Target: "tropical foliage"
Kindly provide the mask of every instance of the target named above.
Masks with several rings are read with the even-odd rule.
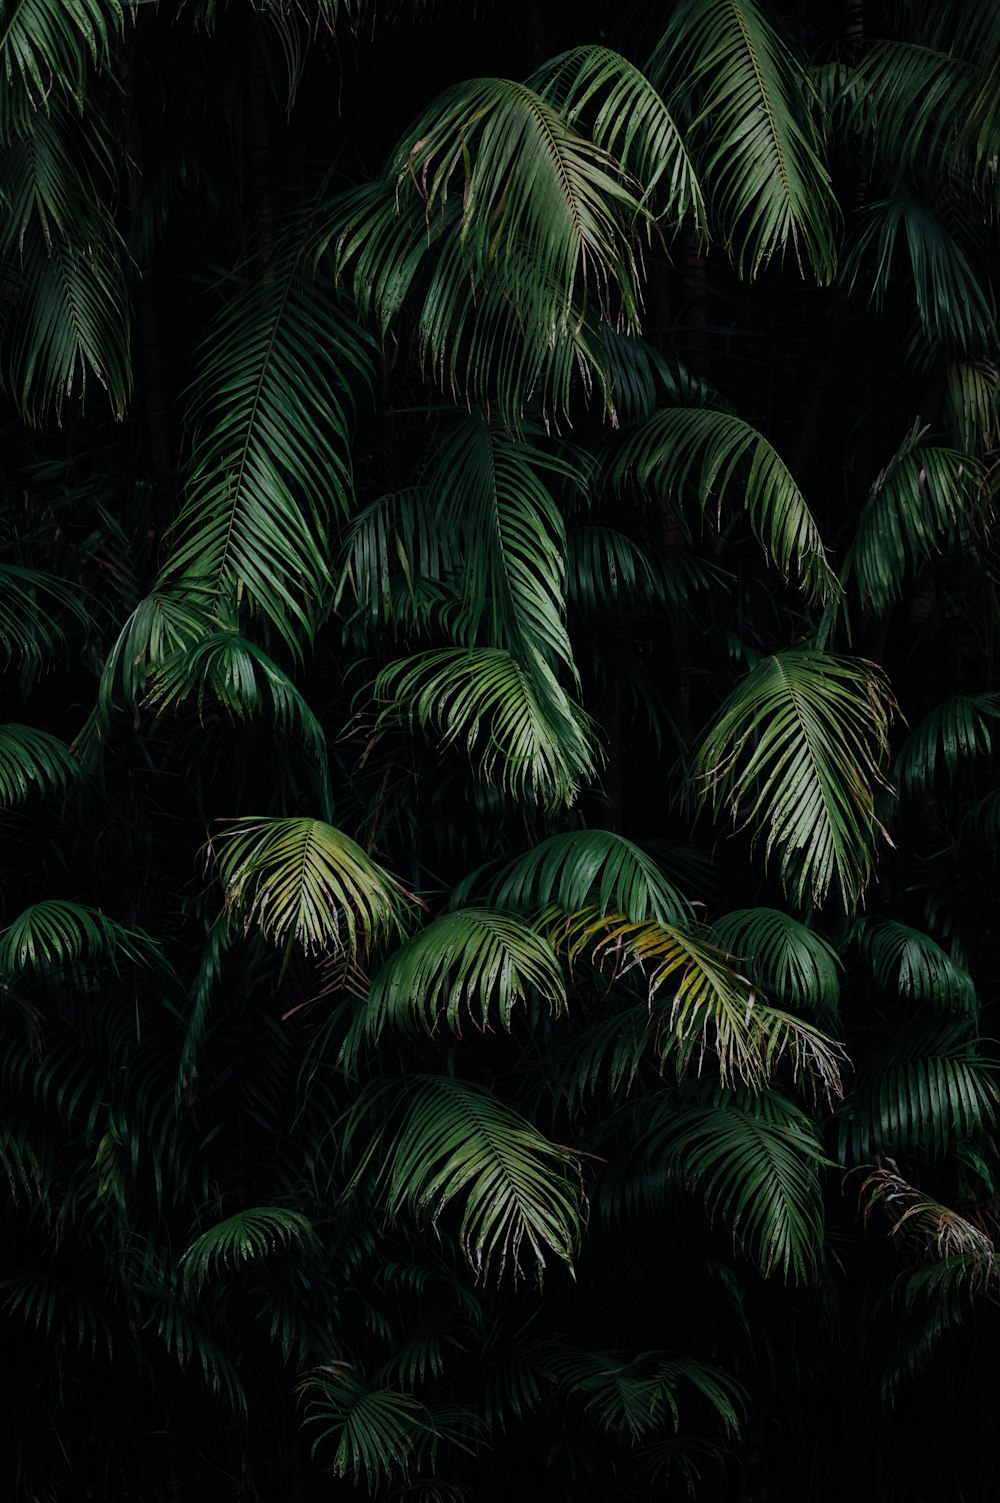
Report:
[[[992,1384],[1000,1286],[1000,1065],[994,1040],[1000,819],[1000,557],[994,535],[998,453],[997,228],[1000,16],[989,0],[701,0],[564,7],[461,0],[0,0],[0,670],[1,1325],[9,1393],[0,1422],[0,1489],[17,1503],[363,1499],[472,1503],[548,1491],[561,1498],[995,1499],[1000,1483]]]

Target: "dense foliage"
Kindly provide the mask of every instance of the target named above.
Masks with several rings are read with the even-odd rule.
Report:
[[[1000,13],[988,0],[709,0],[550,7],[467,0],[4,0],[0,7],[0,473],[2,1173],[3,1495],[25,1503],[92,1500],[602,1498],[995,1499],[1000,1481],[992,1387],[998,1275],[997,877],[1000,564],[991,533],[998,437],[996,300]]]

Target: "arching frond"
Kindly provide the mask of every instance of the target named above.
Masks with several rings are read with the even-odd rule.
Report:
[[[29,906],[0,933],[0,973],[10,978],[28,969],[55,969],[75,966],[84,961],[108,960],[114,965],[121,957],[140,965],[167,966],[158,942],[141,930],[128,928],[95,908],[62,899],[46,899]]]
[[[974,361],[952,360],[947,368],[947,408],[952,439],[957,449],[964,453],[975,454],[996,447],[1000,420],[1000,373],[992,361],[984,357]]]
[[[386,1388],[370,1388],[345,1366],[330,1366],[314,1370],[296,1388],[305,1408],[303,1426],[314,1430],[312,1455],[321,1454],[328,1442],[335,1447],[331,1467],[336,1476],[350,1478],[357,1486],[364,1482],[371,1491],[405,1470],[419,1444],[433,1432],[430,1415],[425,1406],[409,1394]]]
[[[470,893],[481,891],[489,903],[528,912],[553,904],[568,915],[593,904],[601,914],[621,914],[634,923],[651,919],[666,923],[687,923],[694,917],[691,905],[642,849],[618,833],[605,830],[576,830],[553,836],[511,861],[488,879],[486,867],[466,878],[455,890],[452,902],[464,902]]]
[[[570,1151],[546,1140],[531,1123],[492,1093],[471,1083],[447,1077],[411,1077],[396,1089],[401,1101],[388,1126],[383,1120],[368,1151],[389,1216],[396,1217],[405,1209],[429,1215],[435,1227],[446,1208],[457,1199],[462,1209],[459,1237],[461,1250],[478,1276],[502,1276],[509,1262],[518,1274],[522,1245],[526,1239],[540,1271],[549,1252],[572,1267],[584,1215],[578,1161]]]
[[[840,992],[840,963],[836,950],[816,932],[789,915],[771,908],[759,907],[733,911],[712,921],[711,932],[714,942],[735,957],[745,957],[754,976],[769,994],[788,999],[794,1007],[817,1011],[823,1014],[836,1014]]]
[[[702,802],[727,809],[735,821],[751,827],[756,839],[766,832],[766,855],[778,848],[782,880],[800,904],[809,893],[820,905],[835,882],[846,908],[856,905],[872,872],[875,835],[885,834],[874,813],[874,789],[883,783],[880,762],[886,751],[891,696],[879,670],[871,663],[802,647],[763,658],[730,695],[698,751],[694,765]]]
[[[207,1283],[242,1265],[256,1262],[294,1247],[315,1249],[319,1243],[310,1221],[301,1213],[285,1207],[263,1206],[240,1211],[208,1229],[193,1240],[182,1255],[185,1289],[199,1294]]]
[[[432,1033],[443,1016],[452,1032],[460,1033],[464,1012],[483,1030],[489,1028],[494,1011],[504,1029],[510,1029],[513,1007],[524,1000],[527,987],[536,991],[554,1012],[565,1008],[565,986],[557,958],[549,942],[518,916],[490,909],[464,908],[442,915],[392,953],[373,980],[366,1007],[367,1031],[376,1039],[386,1026],[406,1026],[417,1022]]]
[[[698,179],[681,134],[659,94],[642,72],[628,59],[604,46],[592,45],[572,49],[542,64],[527,82],[555,106],[572,127],[586,119],[592,141],[612,155],[629,178],[645,188],[642,202],[658,216],[677,226],[689,215],[696,231],[704,230],[705,211]]]
[[[915,727],[900,750],[893,769],[901,787],[911,798],[929,788],[942,764],[950,776],[966,758],[991,754],[993,744],[991,722],[1000,717],[1000,694],[957,694],[949,697],[926,714]]]
[[[95,1356],[99,1342],[109,1358],[113,1358],[114,1342],[112,1328],[105,1310],[83,1290],[39,1270],[12,1274],[0,1281],[0,1307],[10,1316],[16,1316],[36,1332],[39,1338],[60,1348],[90,1348],[91,1356]]]
[[[687,549],[675,549],[666,557],[654,558],[625,533],[603,525],[584,525],[567,528],[566,586],[567,602],[571,611],[589,611],[605,616],[620,602],[639,605],[679,605],[688,601],[699,591],[708,589],[719,582],[719,573]]]
[[[189,418],[195,434],[183,508],[177,521],[172,549],[156,589],[210,592],[231,609],[243,598],[263,613],[272,629],[293,652],[301,652],[301,637],[310,638],[333,593],[326,538],[329,515],[346,512],[352,487],[348,456],[348,419],[351,383],[369,381],[372,352],[368,338],[344,312],[328,288],[310,279],[293,248],[273,265],[265,286],[255,279],[237,277],[205,340]]]
[[[662,408],[626,434],[610,464],[610,478],[620,487],[633,480],[646,494],[664,502],[679,503],[692,499],[704,512],[713,499],[719,507],[734,500],[747,513],[754,533],[786,576],[794,570],[808,599],[819,602],[829,600],[839,592],[839,584],[827,561],[817,525],[796,482],[772,446],[756,429],[731,413],[707,408]]]
[[[34,727],[15,723],[0,724],[0,805],[10,806],[22,802],[32,792],[62,789],[78,775],[79,767],[62,741],[49,733]]]
[[[704,1196],[709,1216],[729,1226],[736,1242],[766,1276],[778,1272],[794,1283],[813,1282],[822,1266],[824,1213],[820,1169],[826,1162],[816,1125],[808,1115],[773,1088],[757,1097],[735,1092],[702,1093],[678,1102],[666,1098],[640,1129],[637,1151],[645,1161],[667,1162],[671,1176]]]
[[[978,1006],[975,984],[972,977],[928,935],[898,921],[876,916],[866,916],[856,920],[851,930],[851,938],[871,966],[878,984],[891,995],[901,995],[916,1001],[926,1001],[962,1012],[975,1014]]]
[[[921,176],[946,171],[953,162],[976,90],[976,71],[952,52],[944,52],[919,42],[894,39],[874,42],[854,66],[849,84],[852,106],[849,118],[895,174],[902,166]]]
[[[229,911],[243,914],[245,926],[255,925],[278,946],[294,938],[308,951],[331,951],[352,954],[399,930],[406,896],[402,887],[343,832],[317,819],[244,817],[225,823],[212,841]]]
[[[770,20],[755,0],[681,0],[674,8],[646,70],[676,112],[682,109],[692,120],[690,138],[711,213],[739,270],[752,277],[776,252],[781,259],[790,247],[801,269],[804,259],[820,282],[830,281],[836,264],[837,206],[825,162],[812,85],[790,33]]]
[[[87,627],[89,618],[76,590],[56,575],[0,561],[0,647],[7,662],[19,658],[29,670],[36,671],[67,643],[62,616],[79,629]]]
[[[607,1434],[621,1437],[633,1446],[669,1430],[678,1431],[681,1419],[679,1389],[693,1390],[707,1400],[730,1434],[738,1434],[746,1396],[740,1384],[716,1366],[683,1356],[673,1356],[663,1352],[643,1352],[629,1358],[618,1352],[557,1349],[548,1362],[558,1381],[569,1397],[579,1402],[588,1419]]]
[[[844,560],[843,579],[855,574],[862,601],[880,615],[900,596],[907,573],[933,556],[954,524],[974,518],[982,478],[974,462],[960,452],[923,443],[926,430],[918,422],[874,483],[859,518],[857,532]]]
[[[346,538],[336,599],[338,607],[350,591],[362,621],[386,627],[421,628],[440,618],[455,628],[460,607],[460,581],[465,538],[443,522],[429,487],[412,487],[384,496],[362,509],[351,522]]]
[[[926,1256],[941,1260],[959,1258],[973,1259],[986,1279],[996,1275],[996,1254],[991,1240],[981,1228],[905,1180],[892,1160],[888,1159],[874,1169],[863,1182],[859,1191],[859,1203],[866,1227],[877,1207],[889,1217],[892,1235],[910,1243]]]
[[[581,781],[595,774],[597,759],[591,726],[581,709],[565,693],[541,656],[531,651],[524,663],[505,650],[492,648],[434,650],[390,665],[379,674],[374,687],[377,699],[392,701],[379,718],[381,724],[401,716],[414,724],[438,733],[442,747],[462,743],[483,782],[499,785],[515,797],[552,806],[573,803]]]
[[[141,600],[121,629],[108,655],[102,670],[98,693],[97,722],[102,729],[108,725],[113,714],[116,690],[121,689],[127,705],[137,707],[146,690],[150,667],[193,649],[198,642],[210,637],[218,627],[217,619],[209,612],[213,601],[206,592],[154,590]]]
[[[110,38],[122,28],[123,12],[117,0],[25,0],[10,0],[0,21],[0,65],[8,88],[18,79],[33,107],[45,106],[54,87],[62,88],[78,101],[83,94],[88,58],[92,66],[106,59]]]

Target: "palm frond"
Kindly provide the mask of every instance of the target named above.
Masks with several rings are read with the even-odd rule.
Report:
[[[840,996],[840,962],[836,949],[816,932],[787,914],[771,908],[758,907],[733,911],[712,921],[711,934],[715,943],[735,957],[745,957],[754,976],[769,994],[788,999],[792,1006],[835,1016]]]
[[[974,519],[982,478],[975,463],[961,452],[924,443],[926,431],[918,421],[888,465],[877,477],[862,510],[856,534],[845,558],[842,578],[855,574],[862,601],[881,616],[900,597],[907,574],[932,557],[954,524]]]
[[[645,852],[625,837],[609,830],[576,830],[549,837],[487,879],[487,868],[482,868],[462,881],[454,891],[453,902],[464,902],[470,893],[481,891],[489,904],[531,912],[552,904],[569,915],[593,904],[602,913],[620,914],[637,923],[650,919],[663,923],[686,923],[693,918],[692,906]]]
[[[972,977],[928,935],[899,921],[877,916],[867,916],[857,919],[851,929],[851,938],[870,965],[878,984],[890,995],[901,996],[974,1015],[978,1008],[976,987]]]
[[[151,666],[192,650],[198,642],[210,637],[218,627],[217,619],[210,613],[212,601],[205,591],[186,593],[161,589],[152,591],[139,602],[121,629],[105,661],[98,690],[97,723],[102,730],[110,723],[114,709],[116,689],[121,688],[128,706],[137,708],[145,692]]]
[[[947,409],[953,442],[960,452],[973,455],[997,447],[1000,412],[1000,372],[991,360],[983,357],[974,361],[952,360],[947,368]]]
[[[682,135],[659,94],[642,72],[630,60],[604,46],[581,46],[547,61],[530,76],[528,84],[555,106],[571,127],[586,119],[590,140],[613,156],[629,179],[644,186],[643,205],[676,226],[689,216],[696,233],[705,231],[705,210],[699,183]]]
[[[17,77],[33,108],[45,107],[54,86],[64,89],[79,101],[83,93],[88,57],[93,66],[107,59],[110,38],[122,28],[123,12],[116,0],[34,0],[11,0],[0,23],[0,66],[9,89]]]
[[[606,1434],[617,1436],[634,1445],[671,1429],[676,1433],[680,1426],[678,1391],[682,1384],[706,1398],[730,1434],[738,1434],[746,1396],[740,1384],[716,1366],[688,1357],[653,1351],[627,1358],[618,1352],[557,1349],[549,1364],[566,1396],[579,1402],[585,1415]]]
[[[335,600],[339,608],[348,592],[355,598],[358,615],[365,624],[378,624],[388,628],[424,628],[437,619],[453,628],[459,612],[464,535],[443,524],[430,487],[413,487],[381,497],[359,511],[347,530]]]
[[[516,915],[489,909],[464,908],[441,915],[392,954],[373,980],[366,1006],[366,1027],[370,1036],[377,1039],[385,1027],[419,1024],[432,1034],[442,1016],[452,1031],[460,1035],[463,1013],[485,1031],[494,1013],[509,1032],[514,1006],[524,1001],[527,988],[535,990],[555,1013],[565,1009],[565,986],[557,957],[548,941]]]
[[[310,638],[330,603],[332,588],[327,539],[329,516],[346,512],[352,487],[348,455],[350,383],[369,380],[373,347],[326,286],[308,277],[294,245],[276,263],[265,287],[253,279],[237,277],[206,338],[189,418],[194,434],[183,507],[175,527],[172,549],[156,589],[210,592],[232,610],[241,599],[263,613],[272,629],[293,652],[301,652],[301,637]]]
[[[45,899],[26,908],[0,934],[0,974],[11,978],[28,969],[57,969],[76,966],[86,960],[108,959],[115,965],[120,957],[142,966],[154,965],[168,969],[158,942],[142,930],[128,928],[95,908],[62,899]]]
[[[902,167],[920,175],[941,173],[953,165],[976,90],[976,71],[952,52],[944,52],[919,42],[894,39],[874,42],[853,69],[846,88],[852,102],[848,119],[875,148],[894,174]]]
[[[866,1227],[877,1207],[885,1213],[891,1224],[891,1235],[911,1244],[925,1257],[941,1260],[960,1258],[974,1260],[984,1280],[996,1277],[996,1254],[992,1241],[983,1229],[905,1180],[892,1160],[888,1159],[873,1170],[862,1183],[859,1192],[859,1204]]]
[[[0,1307],[10,1316],[17,1316],[45,1342],[51,1342],[59,1348],[82,1349],[88,1346],[93,1358],[99,1342],[111,1359],[114,1352],[113,1331],[105,1311],[83,1290],[39,1270],[13,1274],[0,1281]]]
[[[294,938],[308,951],[345,952],[352,955],[383,937],[400,931],[402,910],[408,897],[400,885],[343,832],[317,819],[245,817],[226,822],[212,841],[229,912],[242,913],[246,928],[255,925],[278,946]]]
[[[391,701],[380,717],[381,727],[400,717],[437,733],[444,748],[462,742],[479,777],[488,784],[497,784],[516,798],[552,806],[574,802],[581,780],[592,777],[598,761],[590,721],[561,687],[542,657],[532,650],[522,661],[500,648],[451,648],[431,651],[391,664],[380,672],[374,685],[377,699]]]
[[[318,1240],[311,1223],[302,1213],[285,1207],[265,1206],[239,1211],[208,1229],[193,1240],[182,1255],[185,1290],[200,1293],[206,1284],[243,1265],[258,1262],[279,1252],[286,1252],[293,1247],[309,1249],[318,1247]]]
[[[725,702],[697,753],[695,767],[701,803],[726,808],[740,826],[750,826],[756,839],[766,832],[766,856],[778,848],[782,880],[800,904],[810,894],[819,906],[835,881],[844,905],[850,909],[860,899],[873,868],[873,847],[877,833],[885,834],[874,813],[874,788],[885,784],[879,764],[885,754],[891,699],[881,671],[868,662],[801,647],[761,659]]]
[[[755,0],[682,0],[674,9],[646,70],[674,111],[692,117],[689,139],[709,204],[710,218],[719,224],[726,247],[741,273],[752,276],[777,253],[781,259],[790,247],[801,269],[803,258],[821,283],[829,281],[835,271],[838,209],[823,155],[822,135],[815,114],[817,104],[805,65],[788,31],[771,21]]]
[[[951,777],[967,758],[991,754],[993,742],[990,723],[1000,717],[1000,694],[957,694],[949,697],[926,714],[916,726],[900,750],[893,769],[901,788],[912,798],[931,787],[941,764]]]
[[[78,775],[79,767],[63,742],[56,737],[35,727],[14,723],[0,724],[0,805],[10,806],[22,802],[31,792],[57,790],[65,787]]]
[[[37,671],[61,649],[67,645],[62,616],[79,629],[85,629],[90,619],[76,591],[58,576],[7,562],[0,562],[0,645],[7,662],[19,657],[29,671]]]
[[[676,407],[660,409],[625,435],[610,463],[610,478],[619,488],[632,481],[655,499],[680,504],[693,498],[704,513],[714,498],[720,509],[732,496],[747,514],[755,535],[785,575],[795,571],[808,600],[825,602],[839,593],[839,584],[827,560],[817,526],[797,483],[769,442],[753,427],[731,413],[707,408]]]
[[[313,1370],[296,1388],[305,1407],[303,1427],[318,1427],[311,1450],[314,1457],[330,1442],[335,1445],[331,1466],[335,1476],[349,1478],[356,1486],[364,1482],[371,1492],[388,1482],[396,1473],[405,1472],[416,1449],[433,1430],[429,1410],[410,1394],[391,1389],[369,1387],[343,1365],[332,1365]]]
[[[687,549],[672,549],[670,556],[654,558],[627,534],[605,525],[590,524],[567,528],[566,583],[567,604],[571,612],[591,612],[605,616],[618,604],[679,606],[687,603],[696,592],[707,589],[718,582],[718,572]]]
[[[427,1214],[435,1227],[452,1201],[461,1201],[462,1213],[458,1234],[460,1249],[477,1275],[488,1278],[495,1264],[500,1278],[510,1263],[518,1275],[522,1245],[527,1239],[540,1273],[550,1252],[571,1267],[579,1238],[583,1214],[579,1162],[569,1150],[548,1141],[532,1124],[490,1091],[450,1077],[410,1077],[398,1092],[402,1100],[389,1126],[383,1121],[368,1148],[362,1170],[372,1159],[376,1164],[376,1185],[384,1197],[388,1214],[395,1218],[404,1210]],[[368,1103],[363,1101],[354,1109],[357,1117]]]
[[[824,1213],[820,1169],[826,1162],[816,1125],[808,1115],[773,1088],[757,1097],[735,1092],[700,1093],[679,1102],[665,1099],[641,1128],[636,1150],[644,1161],[668,1164],[670,1175],[704,1196],[710,1217],[728,1225],[738,1246],[767,1275],[778,1272],[794,1283],[812,1282],[822,1265]]]

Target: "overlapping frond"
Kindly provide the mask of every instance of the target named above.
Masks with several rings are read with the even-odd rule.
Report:
[[[18,80],[33,108],[45,107],[54,87],[79,101],[83,92],[88,61],[93,65],[107,58],[110,38],[122,28],[123,12],[118,0],[10,0],[0,21],[0,64],[8,90]]]
[[[870,662],[801,647],[761,659],[725,702],[697,753],[695,768],[702,803],[727,810],[739,825],[751,827],[755,838],[766,836],[765,853],[779,852],[781,877],[798,904],[810,896],[819,905],[835,883],[846,907],[856,905],[873,870],[875,837],[883,831],[874,813],[874,791],[884,782],[880,764],[886,750],[891,698],[881,672]]]
[[[928,712],[914,728],[900,750],[893,769],[901,788],[912,797],[931,787],[941,766],[952,777],[966,759],[990,754],[993,746],[992,724],[1000,715],[1000,694],[959,694],[951,696]]]
[[[14,723],[0,724],[0,805],[10,806],[22,802],[31,793],[65,788],[77,775],[79,768],[64,743],[54,736],[35,727]]]
[[[788,999],[794,1008],[803,1008],[825,1014],[835,1014],[840,996],[840,962],[837,952],[828,941],[791,915],[772,908],[757,907],[732,911],[713,920],[710,930],[714,941],[741,964],[744,956],[752,974],[770,995]]]
[[[720,508],[734,501],[746,511],[754,533],[785,575],[795,570],[808,600],[823,602],[838,594],[839,586],[827,559],[818,528],[797,483],[770,443],[752,426],[731,413],[709,408],[662,408],[628,432],[611,460],[610,477],[620,487],[632,480],[648,495],[664,502],[679,503],[692,499],[705,512],[713,499]]]
[[[203,1232],[190,1243],[182,1256],[185,1289],[199,1294],[207,1283],[242,1265],[256,1262],[294,1247],[315,1249],[318,1245],[315,1231],[307,1218],[300,1212],[286,1207],[262,1206],[237,1212]]]
[[[874,916],[865,916],[855,921],[851,930],[851,938],[871,966],[878,984],[892,995],[901,995],[916,1001],[926,1001],[961,1012],[975,1014],[978,1006],[975,985],[971,976],[930,936],[897,920]]]
[[[433,1431],[429,1412],[413,1395],[393,1389],[370,1387],[344,1365],[314,1369],[297,1387],[305,1409],[303,1425],[314,1432],[313,1454],[333,1444],[332,1470],[336,1476],[349,1478],[356,1484],[365,1483],[371,1491],[405,1470],[417,1448]]]
[[[730,1434],[738,1434],[746,1396],[739,1383],[716,1366],[686,1357],[651,1350],[628,1357],[619,1352],[562,1349],[555,1350],[547,1363],[566,1392],[580,1403],[587,1417],[604,1432],[626,1438],[631,1445],[680,1427],[679,1388],[692,1389],[708,1401]]]
[[[18,659],[30,670],[36,671],[46,664],[67,641],[62,617],[80,629],[85,628],[89,618],[76,590],[56,575],[7,562],[0,562],[0,647],[7,662]]]
[[[674,8],[646,70],[675,112],[682,111],[692,121],[689,139],[709,204],[709,209],[740,272],[753,277],[776,253],[781,259],[790,248],[801,268],[804,260],[820,282],[829,282],[836,266],[838,211],[825,161],[816,101],[805,65],[789,32],[771,20],[754,0],[682,0]]]
[[[982,1276],[988,1279],[996,1276],[996,1256],[992,1241],[983,1229],[906,1180],[891,1159],[877,1166],[860,1186],[859,1203],[866,1226],[877,1207],[884,1211],[891,1223],[891,1234],[913,1245],[924,1255],[939,1260],[958,1258],[974,1260]]]
[[[294,938],[308,951],[346,952],[351,955],[384,937],[399,932],[406,896],[404,889],[347,835],[320,820],[307,818],[244,818],[229,821],[220,827],[212,842],[229,912],[242,914],[246,928],[255,925],[278,946]]]
[[[0,934],[0,974],[10,978],[30,969],[48,970],[73,967],[85,960],[109,960],[114,966],[120,957],[141,965],[165,965],[160,944],[144,931],[129,928],[93,907],[62,899],[44,899],[23,910]]]

